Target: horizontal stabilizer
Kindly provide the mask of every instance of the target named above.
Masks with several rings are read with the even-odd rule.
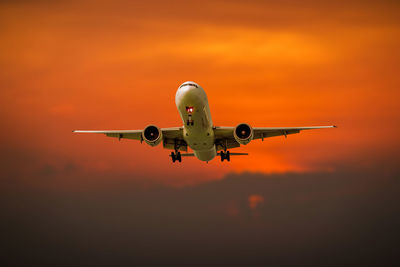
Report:
[[[244,155],[248,155],[248,153],[234,153],[230,152],[230,156],[235,156]],[[217,153],[218,156],[220,156],[220,153]]]
[[[194,157],[195,156],[194,153],[181,153],[181,156],[184,157]],[[171,153],[169,156],[171,157]]]
[[[181,156],[184,157],[194,157],[195,156],[194,153],[181,153]]]
[[[195,156],[194,153],[181,153],[181,156],[184,157],[193,157]],[[247,153],[234,153],[230,152],[231,157],[232,156],[247,155],[249,154]],[[220,156],[220,154],[218,151],[217,156]],[[170,154],[169,156],[171,156]]]

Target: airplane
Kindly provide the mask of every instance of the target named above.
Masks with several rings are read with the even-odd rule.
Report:
[[[172,162],[181,162],[183,157],[194,157],[207,163],[219,155],[222,162],[225,160],[229,162],[230,156],[247,155],[249,153],[231,153],[228,149],[239,147],[242,145],[247,145],[251,140],[261,139],[278,136],[285,136],[298,133],[303,130],[330,128],[336,128],[336,125],[326,126],[286,127],[252,127],[246,123],[241,123],[234,127],[230,127],[214,126],[212,121],[211,114],[206,93],[202,87],[195,82],[187,81],[180,85],[176,93],[175,100],[176,106],[184,125],[180,127],[160,128],[155,125],[148,125],[142,130],[74,130],[75,133],[96,133],[120,139],[128,139],[139,140],[153,147],[162,143],[164,148],[174,150],[170,155]],[[188,152],[188,146],[194,153],[181,153],[181,151]]]

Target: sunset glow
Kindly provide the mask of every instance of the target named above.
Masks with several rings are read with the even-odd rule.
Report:
[[[4,148],[26,157],[25,167],[16,171],[24,173],[52,170],[59,177],[76,171],[75,180],[61,179],[54,183],[81,185],[94,174],[112,173],[116,179],[133,179],[137,176],[148,177],[147,182],[174,185],[189,185],[222,178],[225,173],[246,171],[269,173],[332,171],[349,167],[357,169],[381,161],[394,160],[389,157],[400,144],[399,76],[398,72],[400,35],[398,15],[390,4],[378,6],[368,2],[361,8],[355,4],[343,9],[336,6],[320,6],[318,1],[306,1],[314,10],[292,5],[237,1],[190,4],[185,1],[148,3],[143,2],[114,1],[112,7],[98,1],[70,2],[63,4],[41,2],[35,4],[9,2],[1,4],[0,15],[1,26],[0,61],[2,141]],[[150,124],[165,127],[182,126],[174,101],[177,87],[186,80],[196,81],[207,92],[214,125],[233,126],[244,121],[253,126],[307,126],[337,124],[339,129],[307,131],[297,135],[255,141],[234,151],[249,152],[249,156],[235,157],[228,163],[215,160],[208,164],[186,157],[181,164],[172,164],[167,151],[160,146],[153,148],[135,141],[117,140],[100,135],[75,135],[70,132],[75,129],[141,129]]]

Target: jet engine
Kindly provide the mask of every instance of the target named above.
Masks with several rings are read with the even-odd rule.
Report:
[[[142,138],[147,144],[151,146],[155,146],[159,144],[161,142],[162,138],[162,132],[158,127],[153,125],[149,125],[143,130],[142,134]]]
[[[253,130],[251,126],[245,123],[241,123],[234,128],[234,137],[236,141],[240,144],[245,145],[249,143],[253,138],[254,134]]]

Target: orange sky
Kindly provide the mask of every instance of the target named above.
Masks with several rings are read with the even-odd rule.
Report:
[[[58,3],[43,1],[1,2],[0,7],[0,65],[2,145],[6,151],[26,156],[18,171],[25,174],[50,171],[61,176],[68,175],[71,169],[79,181],[93,174],[114,174],[122,179],[144,177],[151,182],[175,185],[190,184],[221,178],[225,173],[246,171],[261,172],[333,171],[343,168],[366,168],[378,163],[393,161],[399,147],[399,87],[400,37],[399,5],[394,2],[349,1],[327,4],[314,1],[281,1],[274,3],[238,0],[190,3],[186,1],[153,1],[148,3],[131,1],[85,1]],[[229,164],[215,160],[207,165],[194,159],[184,159],[184,164],[173,164],[161,146],[154,148],[132,141],[119,141],[99,135],[72,135],[72,129],[139,129],[152,122],[161,127],[179,126],[181,122],[175,107],[174,98],[177,87],[187,79],[199,83],[207,92],[215,125],[228,126],[243,122],[256,126],[296,126],[337,124],[339,129],[304,132],[298,135],[253,142],[236,150],[250,152],[250,157],[233,158]]]

